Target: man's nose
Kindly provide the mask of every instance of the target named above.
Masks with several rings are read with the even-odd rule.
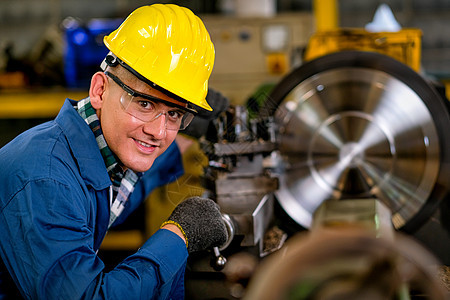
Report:
[[[166,134],[166,117],[167,117],[165,112],[161,112],[152,120],[144,124],[144,132],[153,136],[157,139],[161,139],[165,138]]]

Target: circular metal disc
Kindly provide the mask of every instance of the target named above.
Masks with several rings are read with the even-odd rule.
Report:
[[[294,221],[306,228],[310,226],[314,212],[322,202],[331,199],[378,198],[391,210],[393,224],[396,229],[412,227],[425,219],[435,209],[440,197],[448,191],[448,181],[442,169],[448,158],[448,131],[450,124],[447,109],[438,93],[418,74],[399,62],[386,56],[374,53],[349,51],[335,53],[305,64],[285,78],[274,90],[265,108],[275,119],[280,129],[279,147],[283,160],[283,171],[280,176],[280,188],[277,192],[277,200]]]

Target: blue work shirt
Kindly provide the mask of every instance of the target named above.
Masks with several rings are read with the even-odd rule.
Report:
[[[23,297],[35,299],[180,299],[184,297],[184,273],[188,254],[184,242],[175,234],[167,230],[159,230],[134,254],[128,257],[109,272],[104,271],[104,264],[96,254],[107,230],[109,215],[109,191],[111,182],[93,133],[73,107],[75,102],[67,99],[56,119],[33,128],[20,135],[0,150],[0,299],[13,298],[15,288],[11,281],[11,277]],[[116,223],[123,221],[145,198],[152,189],[173,179],[183,171],[178,147],[173,143],[165,153],[155,161],[154,165],[143,177],[128,201],[124,211]]]

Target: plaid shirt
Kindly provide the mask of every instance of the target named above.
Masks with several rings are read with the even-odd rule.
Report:
[[[102,132],[100,122],[95,110],[92,106],[89,97],[78,102],[75,108],[91,129],[94,134],[106,167],[112,182],[112,193],[110,205],[111,206],[110,213],[109,227],[111,226],[124,209],[129,196],[132,192],[136,184],[143,174],[144,173],[136,173],[129,169],[124,172],[117,158],[108,146]]]

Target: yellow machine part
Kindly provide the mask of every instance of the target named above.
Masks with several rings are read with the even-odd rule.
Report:
[[[338,5],[337,0],[313,0],[313,11],[315,20],[316,30],[319,31],[325,30],[334,29],[339,27],[339,16]]]
[[[55,88],[49,91],[44,91],[43,89],[35,90],[27,90],[23,89],[17,90],[2,90],[0,97],[1,108],[0,111],[0,119],[16,119],[39,118],[52,118],[56,116],[64,103],[66,98],[75,99],[82,99],[88,96],[87,91],[73,91]]]
[[[450,79],[444,79],[442,80],[441,80],[445,87],[446,95],[447,98],[450,102]]]
[[[419,72],[421,64],[421,43],[422,31],[419,29],[403,29],[397,32],[369,32],[364,29],[358,28],[336,28],[338,29],[322,30],[317,32],[311,36],[303,60],[308,61],[330,53],[347,50],[353,50],[377,52],[394,58],[407,65],[417,72]]]

